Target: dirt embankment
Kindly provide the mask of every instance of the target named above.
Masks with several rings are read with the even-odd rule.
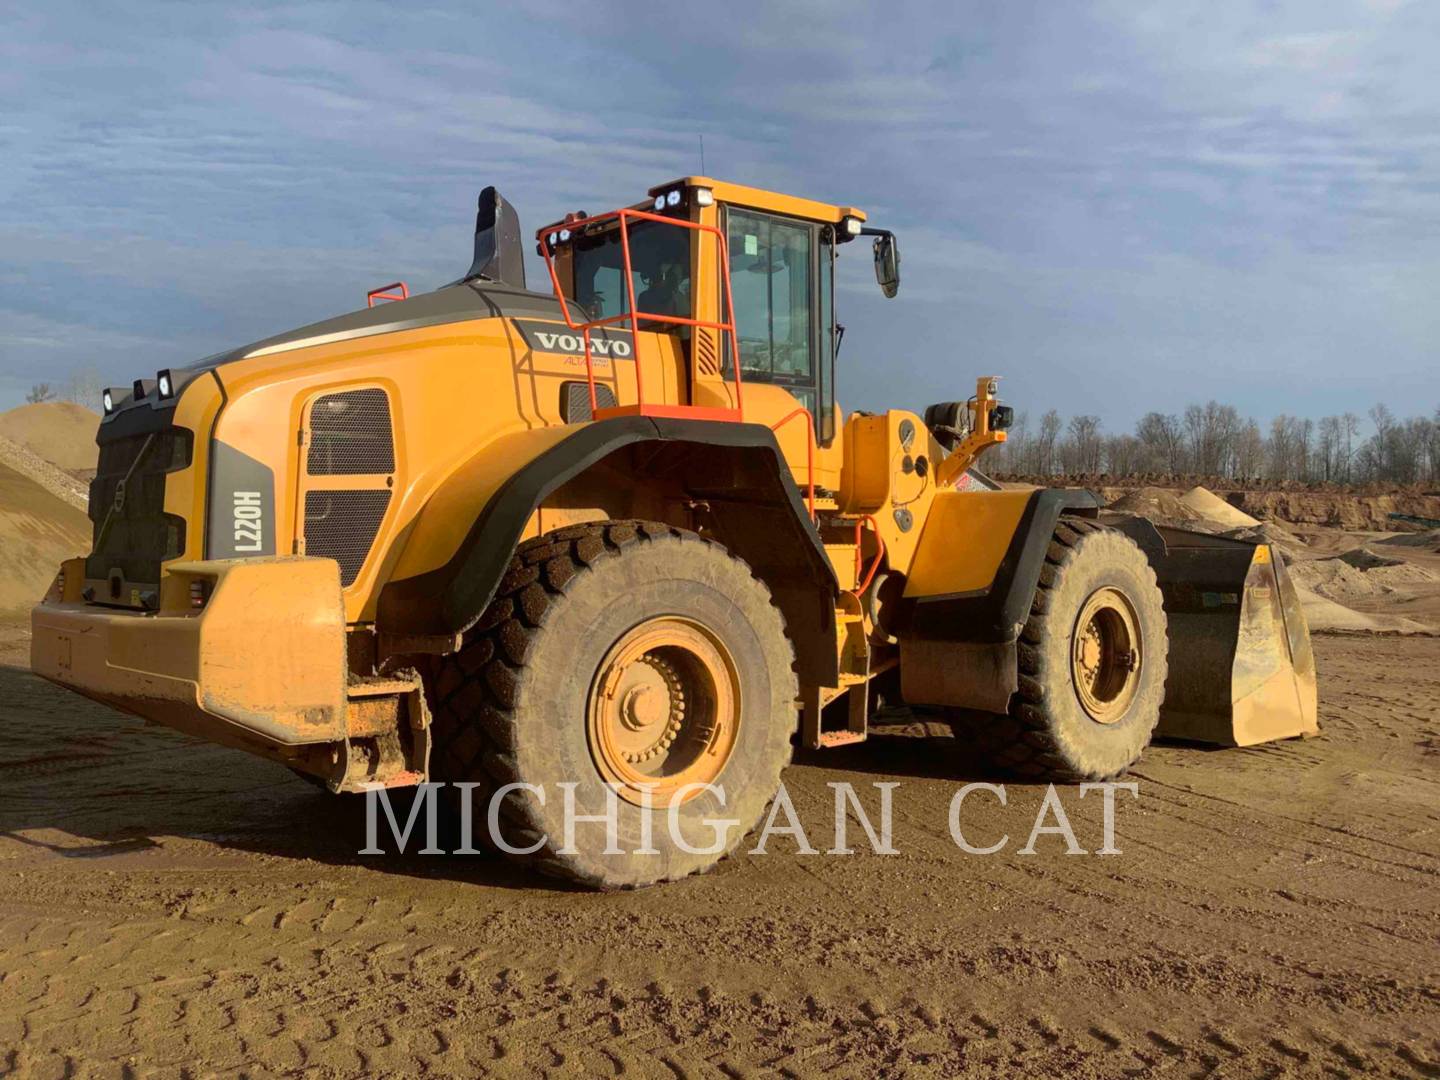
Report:
[[[0,414],[0,436],[10,440],[60,469],[85,478],[93,474],[97,464],[98,450],[95,439],[101,416],[83,406],[68,402],[45,402],[23,406]]]
[[[0,562],[4,563],[0,577],[0,613],[22,611],[42,598],[64,559],[83,554],[89,549],[90,523],[85,513],[19,472],[0,464]]]
[[[1254,517],[1303,525],[1316,525],[1352,530],[1399,531],[1409,527],[1389,516],[1396,513],[1440,520],[1440,496],[1411,493],[1356,495],[1322,492],[1238,491],[1226,493],[1228,502]]]

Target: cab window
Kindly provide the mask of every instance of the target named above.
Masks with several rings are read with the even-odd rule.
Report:
[[[830,304],[830,244],[822,252],[817,225],[730,207],[726,208],[726,236],[742,376],[744,380],[782,385],[813,415],[821,443],[829,440],[828,366],[833,355]],[[727,369],[731,368],[728,334],[725,340]]]
[[[630,225],[628,229],[633,285],[638,312],[691,317],[690,235],[687,229],[647,221]],[[596,235],[579,238],[573,245],[573,297],[593,320],[629,312],[628,293],[625,283],[623,255],[618,227]],[[679,324],[642,322],[642,330],[681,330]]]

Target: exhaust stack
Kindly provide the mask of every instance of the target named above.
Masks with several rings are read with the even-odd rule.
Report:
[[[526,281],[518,215],[511,204],[502,198],[494,186],[487,186],[479,195],[474,242],[474,256],[471,266],[462,279],[466,281],[480,277],[522,290],[526,288]]]

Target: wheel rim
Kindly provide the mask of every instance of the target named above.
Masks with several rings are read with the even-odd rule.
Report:
[[[1081,705],[1092,719],[1101,724],[1113,723],[1122,717],[1138,690],[1142,661],[1141,641],[1135,609],[1128,598],[1118,589],[1107,587],[1092,593],[1080,611],[1072,638],[1071,665],[1073,682]]]
[[[587,730],[592,758],[601,776],[618,787],[621,797],[643,806],[647,787],[652,805],[668,805],[674,793],[684,785],[714,783],[733,754],[739,727],[741,696],[736,665],[724,643],[697,623],[673,615],[650,619],[627,632],[609,651],[600,665],[587,702]],[[684,793],[681,802],[698,795],[699,789]]]

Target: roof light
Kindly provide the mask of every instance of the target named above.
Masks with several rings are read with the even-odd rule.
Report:
[[[571,236],[571,233],[569,229],[561,229],[558,235],[559,241],[563,243],[569,240]]]
[[[159,395],[162,399],[167,399],[173,396],[174,390],[173,380],[170,370],[166,369],[157,372],[157,384]]]
[[[666,195],[665,200],[666,205],[670,207],[678,206],[681,200],[681,195],[680,190],[676,189],[671,191]]]
[[[102,393],[102,403],[103,409],[106,415],[113,413],[115,406],[115,400],[111,389],[107,388]]]
[[[548,235],[548,243],[553,247],[558,242],[559,238],[558,233],[553,232]]]
[[[713,205],[714,201],[714,195],[712,189],[701,187],[696,187],[694,191],[695,202],[701,207]]]
[[[862,230],[862,222],[856,217],[846,216],[843,221],[843,227],[846,234],[852,237],[860,235]]]
[[[136,379],[133,383],[133,397],[135,401],[140,401],[146,397],[146,391],[143,379]]]
[[[653,205],[654,211],[662,211],[665,207],[665,194],[661,194],[654,197]]]

